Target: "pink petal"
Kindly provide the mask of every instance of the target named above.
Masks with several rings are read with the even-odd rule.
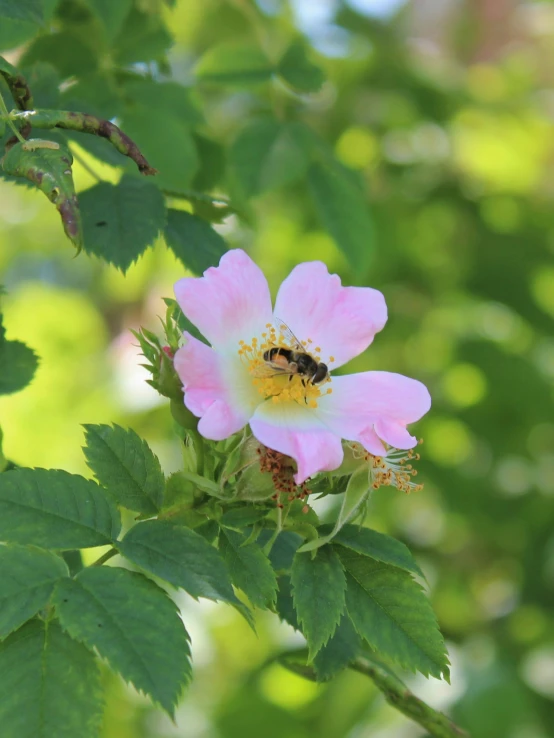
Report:
[[[251,379],[237,357],[226,358],[188,333],[184,333],[187,343],[175,353],[174,366],[183,384],[185,405],[195,415],[201,419],[197,428],[202,435],[213,440],[223,440],[244,427],[253,413],[260,399],[252,384]]]
[[[416,445],[417,439],[406,431],[406,425],[420,419],[430,408],[431,400],[427,388],[419,381],[394,373],[376,371],[333,377],[331,385],[332,393],[324,396],[318,400],[317,416],[331,430],[347,440],[358,441],[370,452],[378,455],[383,453],[384,449],[378,438],[397,448],[407,449]]]
[[[258,336],[272,319],[271,300],[268,285],[264,274],[245,252],[239,249],[234,249],[223,255],[218,267],[211,267],[204,272],[204,276],[199,278],[183,278],[175,284],[175,292],[178,303],[186,316],[214,346],[238,345],[239,340],[249,341],[253,336]]]
[[[267,447],[292,457],[297,462],[297,472],[294,477],[296,484],[301,484],[308,478],[321,471],[329,471],[339,467],[343,459],[343,451],[340,438],[326,428],[318,419],[313,410],[301,406],[295,403],[281,403],[265,402],[259,405],[249,424],[255,437]]]
[[[383,295],[377,290],[367,287],[342,287],[338,275],[330,275],[324,262],[315,261],[297,265],[282,284],[278,293],[274,314],[289,327],[300,341],[313,340],[311,346],[321,348],[321,360],[327,363],[330,357],[334,357],[331,369],[342,365],[365,350],[372,342],[375,334],[383,328],[387,319],[387,310]]]

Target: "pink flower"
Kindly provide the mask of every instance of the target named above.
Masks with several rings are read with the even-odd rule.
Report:
[[[185,315],[211,343],[210,347],[185,332],[187,343],[175,354],[175,368],[184,386],[186,407],[199,418],[198,431],[208,439],[223,440],[250,424],[253,435],[265,446],[294,458],[297,464],[296,483],[300,484],[315,473],[338,468],[343,460],[342,439],[358,442],[371,454],[382,455],[386,452],[383,442],[400,449],[411,449],[417,442],[405,426],[416,421],[430,409],[430,395],[422,383],[399,374],[377,371],[332,377],[332,371],[367,349],[388,318],[384,296],[375,289],[363,287],[343,287],[338,275],[330,275],[322,262],[306,262],[295,267],[280,287],[273,312],[268,284],[262,272],[244,251],[236,249],[224,254],[218,267],[209,268],[201,278],[183,278],[175,284],[176,298]],[[325,381],[315,383],[300,374],[289,375],[269,370],[263,353],[275,345],[291,347],[281,334],[283,324],[289,327],[313,358],[328,365],[330,374]]]

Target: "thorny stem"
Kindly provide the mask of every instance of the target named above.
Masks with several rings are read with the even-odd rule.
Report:
[[[107,139],[119,152],[135,161],[141,173],[145,175],[153,175],[157,172],[148,162],[132,139],[111,122],[90,114],[72,111],[50,110],[33,110],[29,111],[12,111],[9,115],[11,120],[15,122],[19,121],[30,124],[34,127],[46,129],[59,128],[93,134]]]
[[[397,710],[423,727],[435,738],[469,738],[469,734],[450,720],[447,716],[428,705],[403,686],[400,682],[377,668],[366,658],[359,656],[350,664],[350,668],[371,678],[375,685],[383,694],[387,702]]]
[[[119,553],[117,549],[112,548],[98,558],[91,566],[100,566],[113,557]]]

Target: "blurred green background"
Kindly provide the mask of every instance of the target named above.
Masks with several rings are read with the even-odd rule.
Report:
[[[428,577],[431,597],[453,660],[452,685],[407,676],[408,684],[426,701],[449,712],[476,738],[544,738],[554,735],[554,171],[554,3],[506,0],[259,0],[253,15],[246,0],[178,0],[172,8],[154,0],[140,0],[141,12],[162,16],[173,42],[167,56],[173,79],[193,86],[195,63],[212,45],[229,40],[262,44],[304,33],[328,79],[319,93],[300,98],[297,114],[326,140],[340,160],[364,178],[375,231],[376,255],[366,275],[355,271],[320,224],[303,185],[286,187],[253,200],[249,222],[230,216],[217,228],[232,246],[245,247],[266,272],[274,291],[296,262],[319,258],[348,283],[368,284],[384,292],[389,308],[389,325],[349,370],[380,369],[404,373],[428,384],[433,398],[432,412],[414,430],[424,441],[419,474],[425,490],[408,496],[385,488],[374,494],[367,523],[408,543]],[[18,464],[57,467],[85,474],[80,424],[117,422],[133,428],[150,442],[169,472],[179,467],[179,448],[166,402],[148,387],[131,330],[143,325],[156,332],[174,282],[185,273],[161,239],[125,275],[84,254],[74,259],[55,211],[41,194],[0,181],[0,281],[8,291],[3,303],[8,338],[24,340],[42,357],[34,383],[22,392],[0,400],[5,455]],[[260,616],[258,639],[231,608],[182,599],[184,618],[192,636],[195,678],[178,711],[175,725],[110,674],[104,738],[308,738],[414,738],[425,734],[387,705],[362,675],[346,672],[329,685],[313,685],[270,662],[277,653],[300,642],[292,630],[268,615]],[[224,145],[266,104],[255,90],[195,87],[205,117],[204,132]],[[17,63],[34,31],[22,23],[0,31],[0,52]],[[117,181],[118,170],[75,147],[82,160],[109,181]],[[78,191],[94,185],[92,175],[77,161],[74,172]],[[18,31],[18,47],[6,46]]]

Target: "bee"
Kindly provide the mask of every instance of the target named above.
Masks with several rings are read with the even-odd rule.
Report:
[[[263,358],[266,363],[267,370],[274,370],[274,374],[289,374],[291,380],[293,375],[301,375],[303,384],[309,382],[314,385],[322,382],[329,377],[328,367],[325,363],[316,361],[306,350],[287,325],[277,318],[276,322],[279,332],[289,344],[291,348],[277,345],[264,351]]]

